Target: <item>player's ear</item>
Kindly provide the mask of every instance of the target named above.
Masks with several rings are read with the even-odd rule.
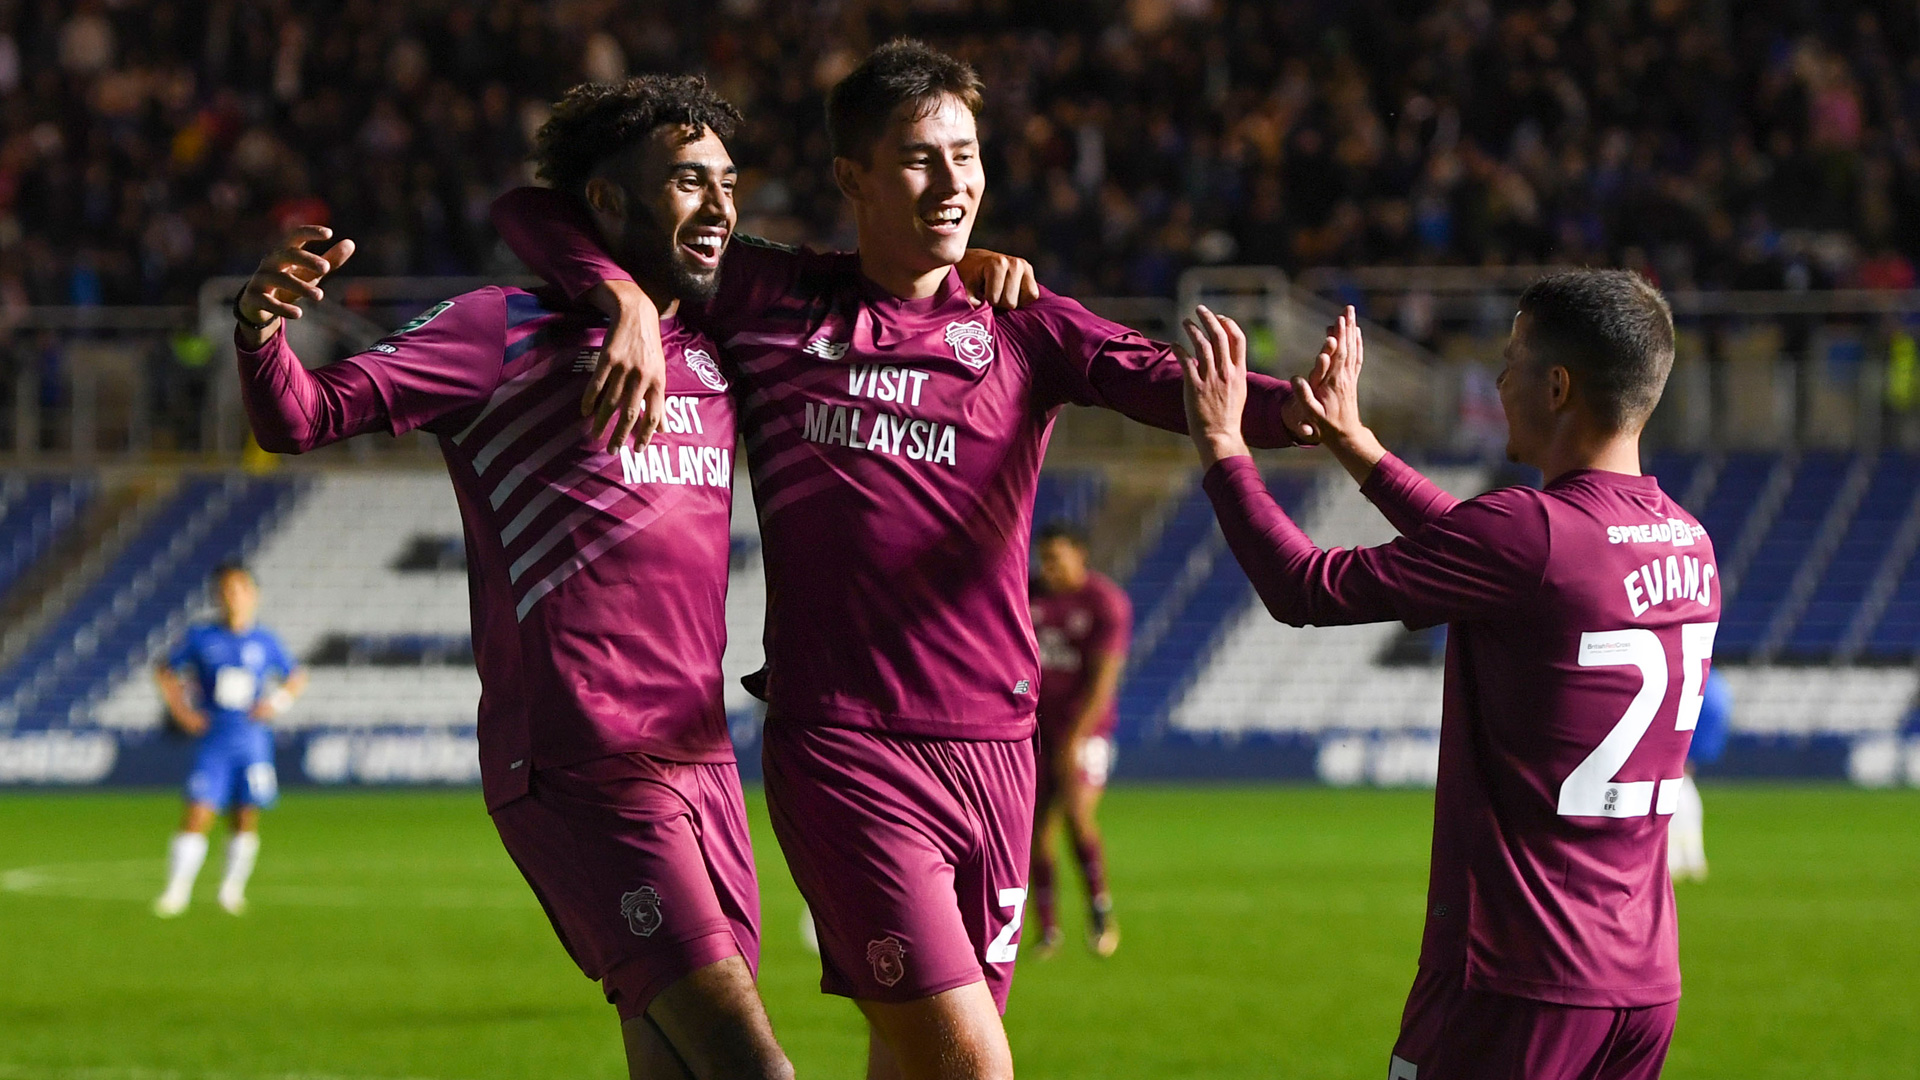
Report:
[[[586,203],[595,213],[617,218],[624,216],[626,194],[623,188],[605,176],[594,176],[587,180],[583,192]]]
[[[1555,365],[1548,370],[1548,388],[1550,408],[1557,413],[1567,407],[1572,395],[1572,378],[1569,370],[1565,366]]]
[[[833,160],[832,166],[835,182],[842,194],[850,200],[858,203],[862,199],[860,180],[862,171],[856,162],[849,158],[836,156]]]

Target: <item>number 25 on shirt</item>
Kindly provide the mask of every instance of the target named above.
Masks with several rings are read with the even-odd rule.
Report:
[[[1670,684],[1666,650],[1654,630],[1635,628],[1581,634],[1578,662],[1582,667],[1635,666],[1640,672],[1643,683],[1624,714],[1596,748],[1569,774],[1559,790],[1558,811],[1561,816],[1624,818],[1673,813],[1679,795],[1680,776],[1657,781],[1649,780],[1622,782],[1615,779],[1653,723]],[[1717,621],[1681,625],[1681,657],[1683,668],[1675,729],[1688,732],[1695,727],[1701,710],[1706,671],[1717,629]]]

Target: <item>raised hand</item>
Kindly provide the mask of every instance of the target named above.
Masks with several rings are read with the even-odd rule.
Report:
[[[1234,320],[1215,314],[1203,305],[1196,310],[1196,319],[1185,320],[1183,324],[1192,344],[1192,353],[1180,356],[1185,374],[1185,400],[1189,434],[1207,467],[1224,458],[1250,454],[1242,434],[1242,418],[1247,395],[1246,337]]]
[[[243,329],[254,331],[263,339],[275,329],[275,320],[282,318],[297,319],[303,316],[302,301],[318,302],[325,296],[319,282],[346,263],[355,251],[355,243],[349,239],[341,239],[322,255],[306,250],[306,244],[330,240],[333,235],[332,229],[322,226],[298,226],[290,232],[281,246],[263,259],[235,302],[236,311],[247,324]]]
[[[595,371],[589,379],[581,403],[581,415],[590,418],[590,430],[595,438],[608,433],[607,452],[614,453],[634,435],[644,446],[660,426],[664,408],[667,368],[660,333],[659,309],[639,285],[627,280],[606,280],[585,295],[585,299],[611,316]]]
[[[1364,363],[1364,347],[1355,309],[1349,305],[1328,330],[1328,335],[1309,377],[1294,380],[1295,399],[1300,401],[1324,435],[1324,443],[1361,483],[1386,452],[1360,418],[1358,379]]]
[[[968,249],[957,267],[970,299],[976,304],[988,304],[998,308],[1015,309],[1039,298],[1039,287],[1033,267],[1027,260],[982,249]]]

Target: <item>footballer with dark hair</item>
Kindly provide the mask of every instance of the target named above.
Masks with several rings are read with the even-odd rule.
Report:
[[[1541,278],[1520,297],[1499,382],[1512,460],[1541,469],[1544,488],[1508,487],[1459,503],[1384,449],[1360,420],[1356,395],[1363,348],[1351,307],[1334,328],[1311,377],[1297,384],[1337,458],[1402,536],[1383,547],[1321,551],[1269,495],[1240,435],[1246,340],[1229,320],[1203,320],[1189,372],[1193,438],[1208,469],[1204,482],[1230,546],[1274,618],[1299,627],[1399,620],[1414,628],[1449,624],[1425,941],[1388,1070],[1392,1080],[1654,1080],[1664,1064],[1681,991],[1674,896],[1668,872],[1668,826],[1686,787],[1684,763],[1700,711],[1722,601],[1712,541],[1695,519],[1640,470],[1639,437],[1671,370],[1675,338],[1667,302],[1649,282],[1627,271],[1577,271]]]
[[[1039,575],[1032,602],[1033,621],[1040,653],[1041,679],[1038,707],[1039,762],[1032,857],[1031,896],[1042,935],[1040,955],[1052,955],[1062,937],[1057,915],[1054,845],[1064,823],[1086,892],[1088,919],[1086,937],[1089,949],[1099,957],[1111,956],[1119,945],[1119,931],[1105,869],[1105,853],[1096,813],[1115,759],[1114,737],[1118,692],[1132,633],[1132,606],[1123,588],[1088,565],[1088,537],[1083,528],[1057,521],[1042,529],[1035,543]]]
[[[654,401],[631,379],[612,385],[622,414],[610,440],[580,412],[600,398],[592,373],[607,347],[606,319],[553,293],[490,286],[441,302],[362,353],[308,372],[291,350],[281,327],[353,253],[348,239],[317,255],[305,245],[331,239],[330,229],[302,227],[264,261],[234,304],[244,402],[261,446],[294,454],[366,432],[425,430],[438,438],[464,518],[476,664],[483,684],[478,723],[483,791],[493,822],[571,956],[618,1010],[632,1078],[791,1078],[756,989],[760,906],[745,811],[721,695],[736,411],[713,342],[678,317],[681,304],[712,295],[734,222],[734,165],[723,142],[739,114],[697,78],[652,76],[570,90],[537,136],[538,165],[661,314],[656,330],[666,366]],[[637,445],[627,431],[644,415]]]
[[[853,210],[859,249],[832,254],[738,241],[725,254],[719,292],[689,315],[725,349],[726,370],[739,391],[768,582],[767,667],[750,685],[768,701],[763,755],[771,823],[818,931],[825,992],[853,998],[870,1024],[870,1079],[1000,1080],[1014,1071],[1002,1022],[1027,900],[1036,777],[1034,739],[1041,667],[1029,613],[1028,563],[1035,489],[1053,421],[1064,404],[1101,405],[1166,430],[1185,431],[1181,368],[1173,350],[1030,284],[1029,267],[985,278],[988,299],[1024,299],[1012,312],[974,303],[963,261],[986,186],[976,122],[983,88],[971,66],[917,41],[899,40],[878,48],[830,92],[826,114],[836,183]],[[494,224],[530,267],[575,297],[631,275],[602,249],[570,199],[524,188],[495,203]],[[1288,384],[1258,377],[1249,437],[1266,446],[1290,445],[1308,423]],[[619,318],[651,318],[644,296]]]

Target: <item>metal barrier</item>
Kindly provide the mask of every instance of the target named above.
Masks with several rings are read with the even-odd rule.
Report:
[[[1554,268],[1388,267],[1309,271],[1292,280],[1271,267],[1204,267],[1183,273],[1176,297],[1088,297],[1087,307],[1161,340],[1181,341],[1180,320],[1200,301],[1242,320],[1249,329],[1256,365],[1281,376],[1303,372],[1340,304],[1354,302],[1367,322],[1369,372],[1363,383],[1368,415],[1393,445],[1495,453],[1501,425],[1491,379],[1516,298],[1529,281]],[[1675,372],[1649,443],[1680,447],[1920,445],[1920,291],[1835,290],[1792,292],[1676,292],[1670,295],[1681,334]],[[9,463],[78,464],[162,460],[235,461],[249,443],[233,364],[230,301],[243,277],[208,280],[196,305],[106,308],[34,307],[5,314],[0,363],[0,456]],[[297,352],[314,366],[362,349],[391,327],[440,299],[489,284],[531,284],[530,279],[481,277],[346,278],[289,329]],[[1094,410],[1068,410],[1054,441],[1066,449],[1180,453],[1181,441]],[[324,453],[358,459],[429,458],[426,439],[366,436]]]

